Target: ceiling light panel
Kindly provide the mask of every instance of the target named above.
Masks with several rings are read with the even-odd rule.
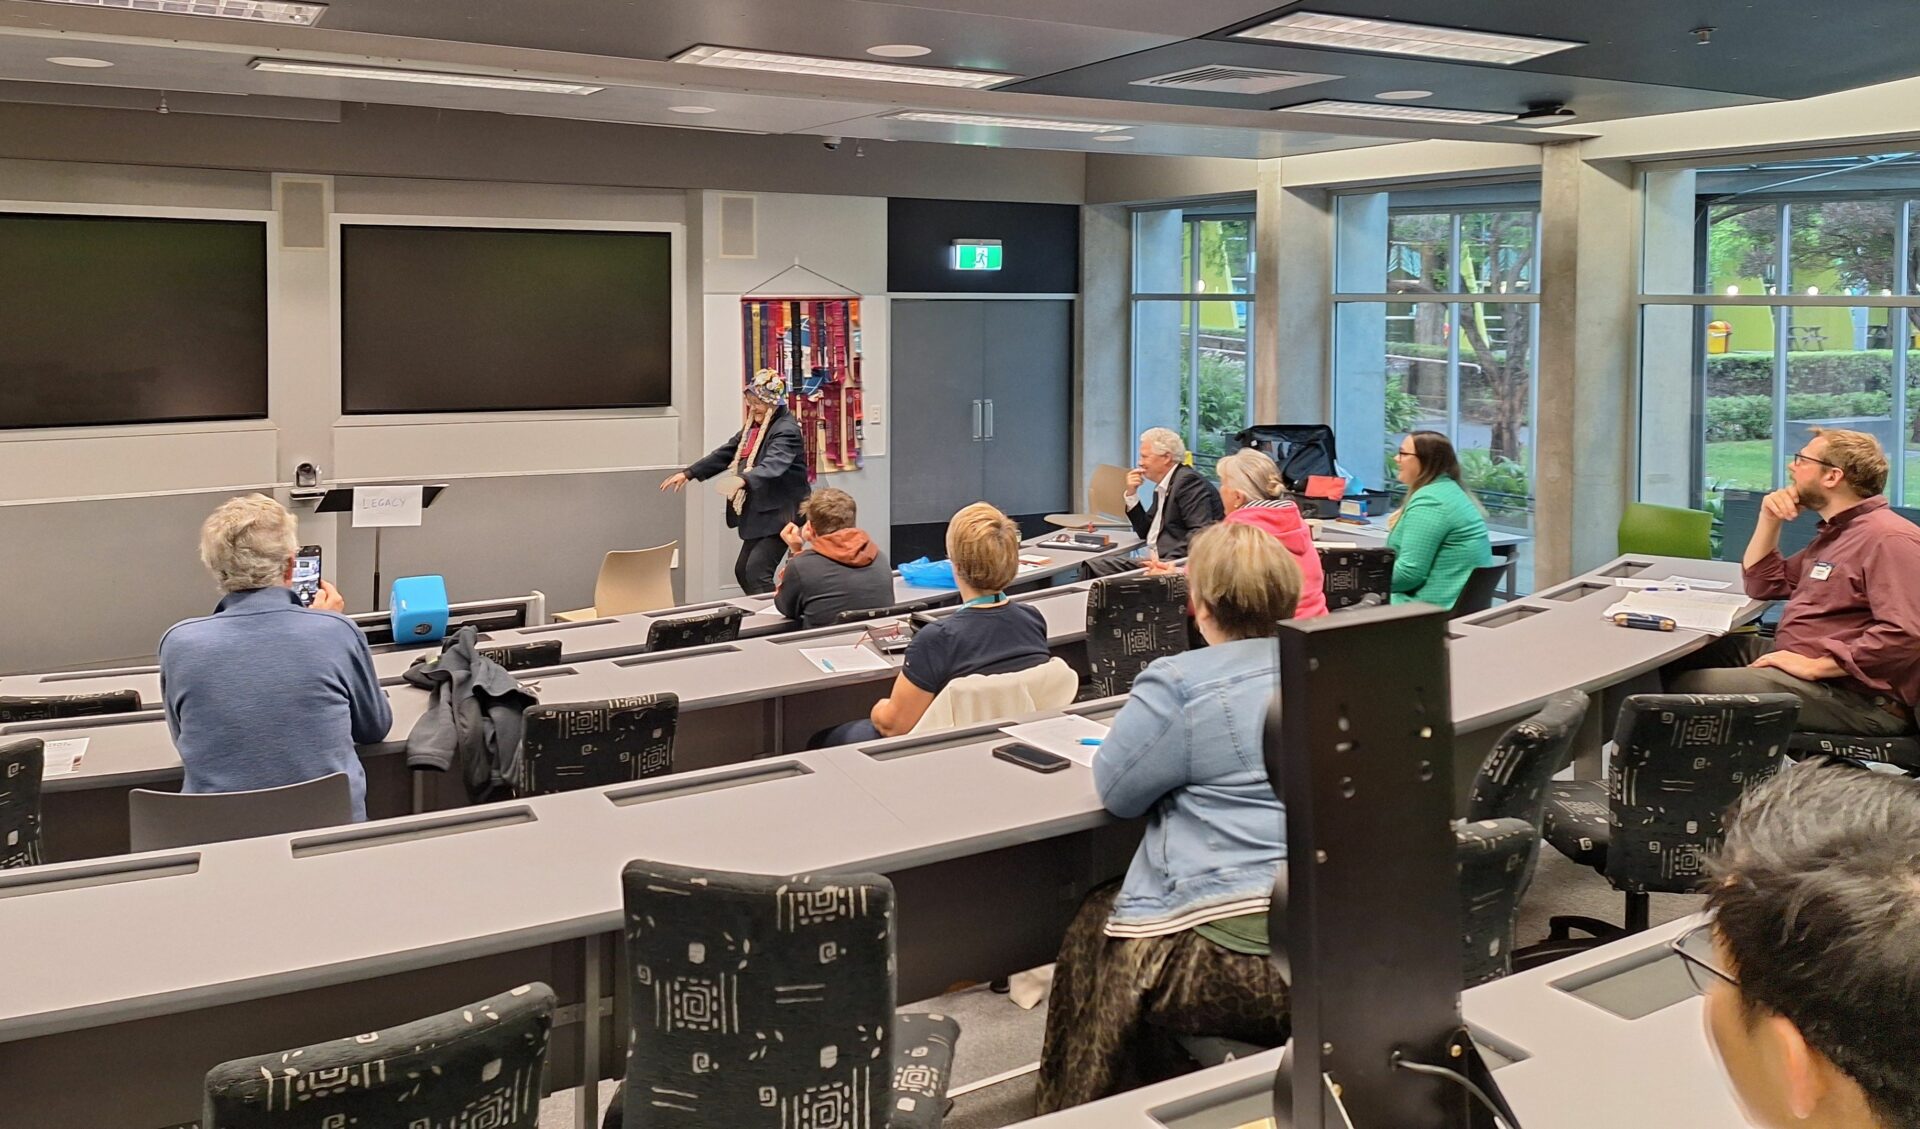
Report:
[[[293,60],[255,59],[249,64],[255,71],[324,77],[554,94],[587,95],[601,91],[604,87],[564,82],[497,76],[462,74],[390,68],[368,67]]]
[[[1311,12],[1295,12],[1258,26],[1235,33],[1235,37],[1311,47],[1416,56],[1457,61],[1513,65],[1584,45],[1579,42],[1413,24],[1393,21]]]
[[[72,6],[246,20],[260,22],[306,26],[314,26],[327,9],[324,3],[285,2],[281,0],[38,0],[44,3],[60,3]]]
[[[936,111],[905,111],[884,116],[890,119],[937,124],[1038,130],[1090,134],[1116,133],[1130,127],[1120,125],[1059,120],[1007,117]]]
[[[955,88],[980,89],[1015,80],[1021,76],[1002,73],[785,54],[705,45],[699,45],[675,56],[672,62],[743,70],[915,84]]]
[[[1282,111],[1333,116],[1453,124],[1487,124],[1513,120],[1517,115],[1510,113],[1449,109],[1435,107],[1338,101],[1328,100],[1284,107]]]

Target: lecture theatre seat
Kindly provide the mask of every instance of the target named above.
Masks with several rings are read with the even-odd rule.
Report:
[[[1155,659],[1188,650],[1187,588],[1184,574],[1161,575],[1131,574],[1097,579],[1089,586],[1086,613],[1086,642],[1090,678],[1079,696],[1085,700],[1127,693],[1140,672]]]
[[[354,822],[351,784],[345,773],[334,774],[282,787],[226,793],[182,793],[134,789],[128,793],[130,849],[134,853],[337,826]]]
[[[0,869],[37,865],[43,860],[40,803],[44,764],[44,742],[37,737],[0,744]]]
[[[679,702],[677,694],[666,692],[648,695],[596,701],[536,705],[525,709],[519,772],[513,786],[516,797],[534,796],[631,781],[671,773]]]
[[[671,650],[733,641],[738,639],[745,612],[740,607],[727,606],[688,616],[656,620],[650,623],[645,647],[648,652]]]
[[[13,696],[0,697],[0,724],[44,720],[67,719],[117,714],[138,711],[143,707],[139,692],[130,689],[89,694],[21,697]]]
[[[676,1095],[672,1124],[750,1129],[859,1125],[877,1129],[937,1129],[943,1119],[958,1024],[938,1014],[896,1014],[894,890],[889,880],[877,874],[762,876],[634,861],[622,873],[628,965],[623,970],[632,1028],[642,1035],[630,1045],[624,1082],[605,1115],[604,1129],[662,1124],[638,1106],[628,1122],[624,1103],[655,1102],[662,1093]],[[869,1117],[837,1116],[833,1111],[871,1111]]]

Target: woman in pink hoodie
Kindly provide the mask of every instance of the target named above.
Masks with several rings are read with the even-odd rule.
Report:
[[[1325,615],[1328,609],[1323,589],[1324,571],[1309,528],[1305,524],[1297,506],[1287,498],[1277,466],[1270,457],[1255,448],[1246,448],[1220,459],[1216,467],[1221,497],[1227,511],[1225,522],[1252,525],[1281,541],[1298,563],[1303,581],[1295,618],[1304,619]]]

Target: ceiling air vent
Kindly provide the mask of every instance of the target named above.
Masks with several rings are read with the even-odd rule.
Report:
[[[1233,66],[1214,65],[1196,67],[1164,75],[1134,80],[1129,84],[1159,88],[1247,95],[1259,95],[1335,79],[1342,76],[1305,72],[1295,72]]]

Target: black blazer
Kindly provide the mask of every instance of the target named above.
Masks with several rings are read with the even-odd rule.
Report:
[[[742,514],[736,515],[727,505],[726,516],[728,526],[738,529],[743,541],[779,535],[786,524],[797,519],[799,505],[811,492],[803,437],[799,423],[784,406],[776,408],[766,423],[767,433],[760,447],[757,462],[741,474],[746,483],[746,499]],[[685,470],[690,480],[703,481],[730,470],[744,434],[744,429]]]
[[[1190,467],[1179,465],[1168,475],[1168,480],[1156,489],[1153,507],[1143,507],[1137,504],[1128,507],[1127,516],[1136,533],[1144,538],[1151,528],[1154,511],[1163,504],[1169,506],[1157,542],[1153,547],[1162,560],[1187,557],[1192,536],[1207,526],[1221,521],[1225,517],[1224,505],[1216,488],[1201,474]]]

